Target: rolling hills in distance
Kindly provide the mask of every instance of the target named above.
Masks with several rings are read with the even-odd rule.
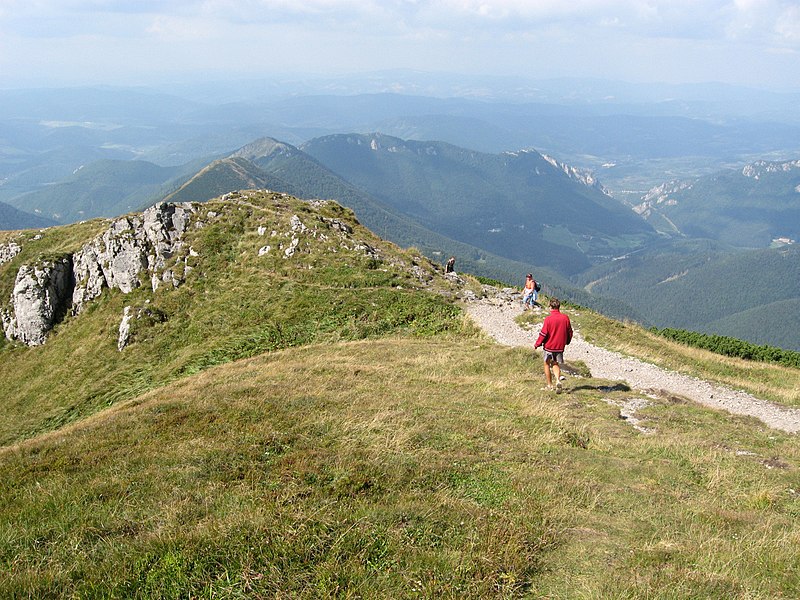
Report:
[[[18,209],[6,203],[0,202],[0,230],[32,229],[52,226],[58,224],[56,220],[43,217],[24,211]]]
[[[200,158],[221,157],[259,137],[269,136],[294,145],[329,134],[381,132],[408,140],[438,140],[491,154],[533,147],[565,163],[602,170],[601,180],[617,194],[629,191],[634,183],[643,192],[668,180],[762,159],[794,158],[799,151],[797,96],[719,85],[669,86],[566,79],[516,83],[497,78],[469,82],[457,77],[428,77],[423,73],[392,72],[366,78],[238,82],[234,85],[216,82],[190,87],[176,84],[165,90],[114,88],[86,88],[23,90],[0,90],[0,180],[7,179],[0,188],[0,202],[35,185],[56,181],[88,162],[102,158],[148,160],[163,166],[179,166]],[[27,180],[27,188],[14,187],[13,179],[47,165],[61,165],[59,178],[54,173]]]
[[[702,331],[722,325],[736,329],[736,316],[755,320],[754,307],[789,301],[788,291],[759,287],[745,298],[755,302],[751,307],[714,302],[727,308],[714,314],[693,305],[694,298],[718,297],[715,261],[732,261],[743,283],[760,280],[747,271],[760,262],[746,256],[772,238],[794,239],[791,172],[742,180],[743,168],[786,164],[796,154],[797,126],[790,97],[738,90],[655,88],[647,90],[557,80],[517,96],[487,98],[406,95],[381,91],[385,77],[374,78],[375,94],[331,95],[323,85],[290,98],[274,87],[259,99],[246,95],[246,88],[176,94],[121,90],[71,90],[59,99],[42,91],[1,92],[3,149],[0,153],[0,201],[41,216],[65,213],[68,221],[127,212],[164,198],[213,197],[228,189],[267,187],[306,197],[333,197],[354,208],[363,222],[381,235],[403,245],[415,245],[437,261],[456,254],[461,269],[515,283],[524,272],[534,270],[559,293],[618,316],[666,327],[691,322]],[[518,211],[521,193],[536,205],[534,222],[554,204],[564,211],[564,221],[533,232],[530,245],[523,236],[505,235],[511,227],[532,227]],[[561,162],[592,168],[615,200],[592,188],[558,173]],[[706,270],[691,277],[699,262],[686,265],[686,242],[698,238],[723,242],[705,257]],[[657,291],[674,284],[683,312],[664,306],[660,295],[636,287],[658,283]],[[297,152],[283,155],[259,151],[253,140],[264,133]],[[521,173],[550,172],[540,194],[532,193]],[[384,152],[366,152],[365,144],[348,144],[345,140],[364,140],[382,130]],[[642,212],[646,225],[618,209],[617,204]],[[736,189],[748,190],[746,204],[734,210]],[[479,211],[480,198],[491,197],[499,210]],[[741,322],[742,338],[753,340],[753,327]],[[459,155],[481,156],[479,163],[459,162]],[[546,161],[539,152],[516,150],[533,147],[557,158]],[[784,269],[787,261],[769,260],[769,268]],[[796,349],[798,343],[781,338],[780,344]],[[450,84],[427,81],[428,90]],[[668,200],[657,203],[659,189]],[[657,102],[669,92],[674,100]]]
[[[470,185],[456,166],[445,170],[448,150],[457,154],[459,150],[448,145],[415,143],[402,152],[402,142],[394,138],[350,135],[313,140],[303,148],[316,152],[319,162],[309,159],[302,150],[267,139],[254,143],[235,153],[238,160],[245,157],[284,181],[294,181],[293,191],[321,179],[319,163],[330,160],[330,170],[325,171],[328,181],[340,187],[322,185],[300,192],[301,197],[332,196],[354,208],[367,224],[400,244],[412,240],[419,230],[405,238],[394,236],[411,222],[424,222],[430,229],[455,237],[460,226],[467,234],[461,239],[492,253],[483,258],[494,265],[497,257],[516,258],[519,266],[545,264],[543,281],[551,281],[554,289],[578,301],[619,316],[662,327],[680,327],[735,337],[792,349],[800,348],[798,329],[791,326],[796,314],[776,310],[800,299],[800,280],[795,246],[754,250],[677,234],[667,239],[632,229],[617,245],[618,256],[582,257],[584,269],[570,273],[552,266],[554,261],[545,253],[549,250],[569,257],[573,244],[580,249],[581,236],[590,237],[592,232],[568,229],[576,225],[572,215],[551,211],[545,202],[533,216],[545,212],[562,219],[563,235],[550,247],[518,228],[511,237],[498,236],[507,246],[487,245],[486,239],[498,225],[496,221],[479,229],[475,226],[483,215],[470,213],[469,198],[480,208],[487,195],[496,200],[514,178],[503,173],[492,179],[486,173],[482,182],[491,181],[492,189]],[[344,163],[367,166],[346,172],[344,178],[357,183],[396,214],[406,213],[404,223],[374,219],[374,202],[362,193],[353,196],[355,186],[343,188],[341,180],[331,174]],[[793,198],[784,191],[792,178],[758,180],[764,197],[785,197],[785,210],[792,211]],[[466,270],[507,279],[509,272],[466,261]],[[485,160],[494,166],[505,158],[513,168],[517,156],[487,155],[466,153],[473,161]],[[593,224],[616,219],[621,204],[606,214],[594,204]],[[453,246],[428,237],[435,244],[419,246],[440,256],[448,253]],[[538,155],[523,153],[525,159],[538,157],[537,164],[524,166],[534,172],[544,164],[555,171],[559,170]],[[341,160],[351,146],[366,156]],[[496,216],[514,215],[513,210],[501,211],[502,204],[495,201]],[[571,209],[592,213],[574,198]],[[530,242],[530,255],[520,257],[520,247]],[[448,170],[456,174],[448,185],[441,182]],[[706,211],[715,215],[713,197],[708,197]],[[429,216],[435,209],[437,200],[441,203],[437,221]],[[614,221],[617,228],[630,221],[631,213],[625,213],[626,220]],[[458,196],[439,196],[434,192],[439,188]],[[178,192],[174,199],[187,200],[193,196]],[[330,155],[312,147],[329,145]],[[548,198],[565,198],[563,188]],[[429,160],[437,162],[435,167],[419,165]],[[785,227],[789,221],[778,221],[772,227]],[[748,215],[744,211],[741,225],[746,227]],[[588,186],[570,180],[579,190]],[[632,241],[637,245],[625,247],[622,241]],[[581,296],[587,290],[597,298]],[[570,178],[558,177],[561,186]],[[193,180],[194,190],[202,185]],[[376,138],[384,144],[382,153]],[[445,207],[457,205],[455,212]],[[515,224],[525,223],[518,216]],[[390,207],[392,196],[398,201]],[[380,166],[384,159],[390,166]]]
[[[62,180],[21,196],[11,201],[18,208],[25,207],[28,211],[62,223],[69,223],[97,217],[110,217],[134,211],[153,203],[157,199],[166,195],[170,188],[201,167],[202,163],[195,163],[178,167],[162,167],[148,161],[102,159],[80,167],[73,173]]]

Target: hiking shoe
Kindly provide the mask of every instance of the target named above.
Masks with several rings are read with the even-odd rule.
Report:
[[[562,385],[560,381],[556,384],[555,389],[557,394],[560,394],[562,391]]]

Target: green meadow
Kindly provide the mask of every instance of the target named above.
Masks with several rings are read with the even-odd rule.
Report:
[[[413,250],[402,250],[375,238],[335,204],[313,210],[295,201],[268,197],[248,203],[210,204],[221,219],[195,231],[191,244],[199,252],[183,287],[104,293],[90,309],[59,324],[45,345],[31,349],[6,342],[0,349],[0,574],[0,598],[787,598],[800,597],[800,450],[795,436],[768,429],[757,421],[703,408],[676,396],[642,397],[624,385],[594,378],[576,361],[560,396],[542,390],[540,361],[527,349],[500,347],[472,326],[452,297],[459,290]],[[569,307],[587,340],[714,380],[747,379],[766,368],[671,343],[635,326]],[[318,215],[350,221],[355,237],[378,248],[376,257],[339,246],[335,253],[318,237],[292,259],[259,255],[258,226],[284,228],[293,213],[310,223]],[[796,397],[797,370],[787,369],[750,384],[789,406]],[[129,347],[117,351],[117,328],[124,305],[147,306],[152,311],[135,325]],[[642,400],[636,415],[646,434],[620,416],[621,404]],[[8,270],[33,256],[25,253],[0,268],[0,285],[7,286]],[[478,281],[465,276],[469,289],[480,291]]]

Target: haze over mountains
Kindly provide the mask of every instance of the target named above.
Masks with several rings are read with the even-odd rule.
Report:
[[[459,268],[512,281],[533,269],[558,293],[650,324],[695,328],[800,349],[800,328],[781,325],[800,312],[795,242],[800,238],[800,123],[795,96],[732,88],[670,87],[635,88],[600,82],[542,82],[542,86],[516,90],[472,86],[467,94],[455,98],[447,82],[427,82],[428,96],[385,93],[389,86],[378,77],[367,88],[355,82],[337,82],[339,92],[369,89],[373,94],[331,95],[328,83],[294,96],[272,87],[259,98],[245,89],[213,87],[167,95],[146,90],[104,89],[0,91],[0,203],[1,228],[32,228],[130,212],[162,200],[206,200],[234,189],[268,188],[307,198],[333,198],[354,209],[363,223],[385,238],[420,249],[436,260],[455,253]]]
[[[13,207],[5,203],[0,202],[0,228],[5,229],[23,229],[52,226],[58,224],[55,220],[31,214]]]
[[[758,248],[789,243],[800,238],[800,160],[772,162],[762,160],[748,165],[739,170],[730,169],[691,180],[671,182],[655,188],[643,197],[636,210],[658,229],[671,234],[675,233],[691,237],[714,239],[742,248]]]

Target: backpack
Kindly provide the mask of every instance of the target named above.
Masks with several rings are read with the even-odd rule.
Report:
[[[536,292],[542,291],[541,290],[541,286],[539,282],[538,281],[534,281],[534,288]]]

